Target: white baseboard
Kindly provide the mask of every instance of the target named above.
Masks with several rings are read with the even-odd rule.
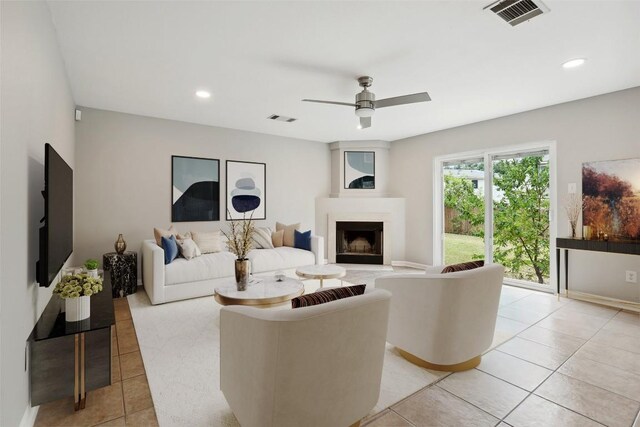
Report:
[[[640,303],[623,300],[602,296],[570,290],[567,292],[569,293],[563,292],[566,297],[573,299],[589,302],[612,307],[629,311],[640,313]]]
[[[419,263],[408,261],[392,261],[390,265],[400,267],[405,267],[419,269],[425,269],[430,266],[426,264]]]
[[[29,403],[26,409],[20,422],[19,427],[33,427],[35,423],[36,418],[39,408],[39,406],[33,407],[31,407]]]

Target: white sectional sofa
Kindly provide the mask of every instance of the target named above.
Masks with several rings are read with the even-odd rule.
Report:
[[[206,254],[189,260],[179,257],[165,267],[164,260],[164,250],[156,244],[155,240],[145,240],[142,245],[142,271],[144,288],[152,303],[156,304],[214,294],[214,289],[227,279],[234,276],[234,264],[235,256],[226,250],[221,252]],[[251,262],[251,273],[264,273],[295,268],[303,265],[320,264],[324,262],[324,238],[319,236],[311,236],[311,251],[287,247],[279,247],[272,249],[254,249],[249,252],[248,257]]]

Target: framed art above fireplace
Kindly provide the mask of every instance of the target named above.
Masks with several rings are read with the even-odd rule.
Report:
[[[344,189],[375,189],[375,152],[371,151],[344,151]]]

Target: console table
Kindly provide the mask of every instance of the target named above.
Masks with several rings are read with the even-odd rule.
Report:
[[[560,278],[561,274],[560,259],[560,251],[564,249],[565,283],[565,289],[568,293],[569,274],[568,263],[568,258],[569,250],[580,250],[602,252],[635,255],[640,255],[640,241],[615,241],[593,240],[585,240],[577,238],[556,238],[557,289],[558,295],[560,292]]]
[[[102,291],[91,297],[91,316],[85,320],[74,322],[65,322],[64,301],[56,295],[52,297],[28,338],[31,407],[74,395],[75,410],[84,409],[86,392],[111,384],[112,345],[112,327],[115,323],[110,274],[105,272]]]

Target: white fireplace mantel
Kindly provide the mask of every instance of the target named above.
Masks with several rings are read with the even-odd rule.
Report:
[[[383,222],[383,263],[388,266],[394,261],[401,261],[405,259],[404,247],[405,243],[405,198],[338,198],[326,197],[316,199],[316,222],[315,233],[326,237],[326,254],[328,262],[334,263],[337,251],[336,242],[336,232],[335,221],[343,221]]]

